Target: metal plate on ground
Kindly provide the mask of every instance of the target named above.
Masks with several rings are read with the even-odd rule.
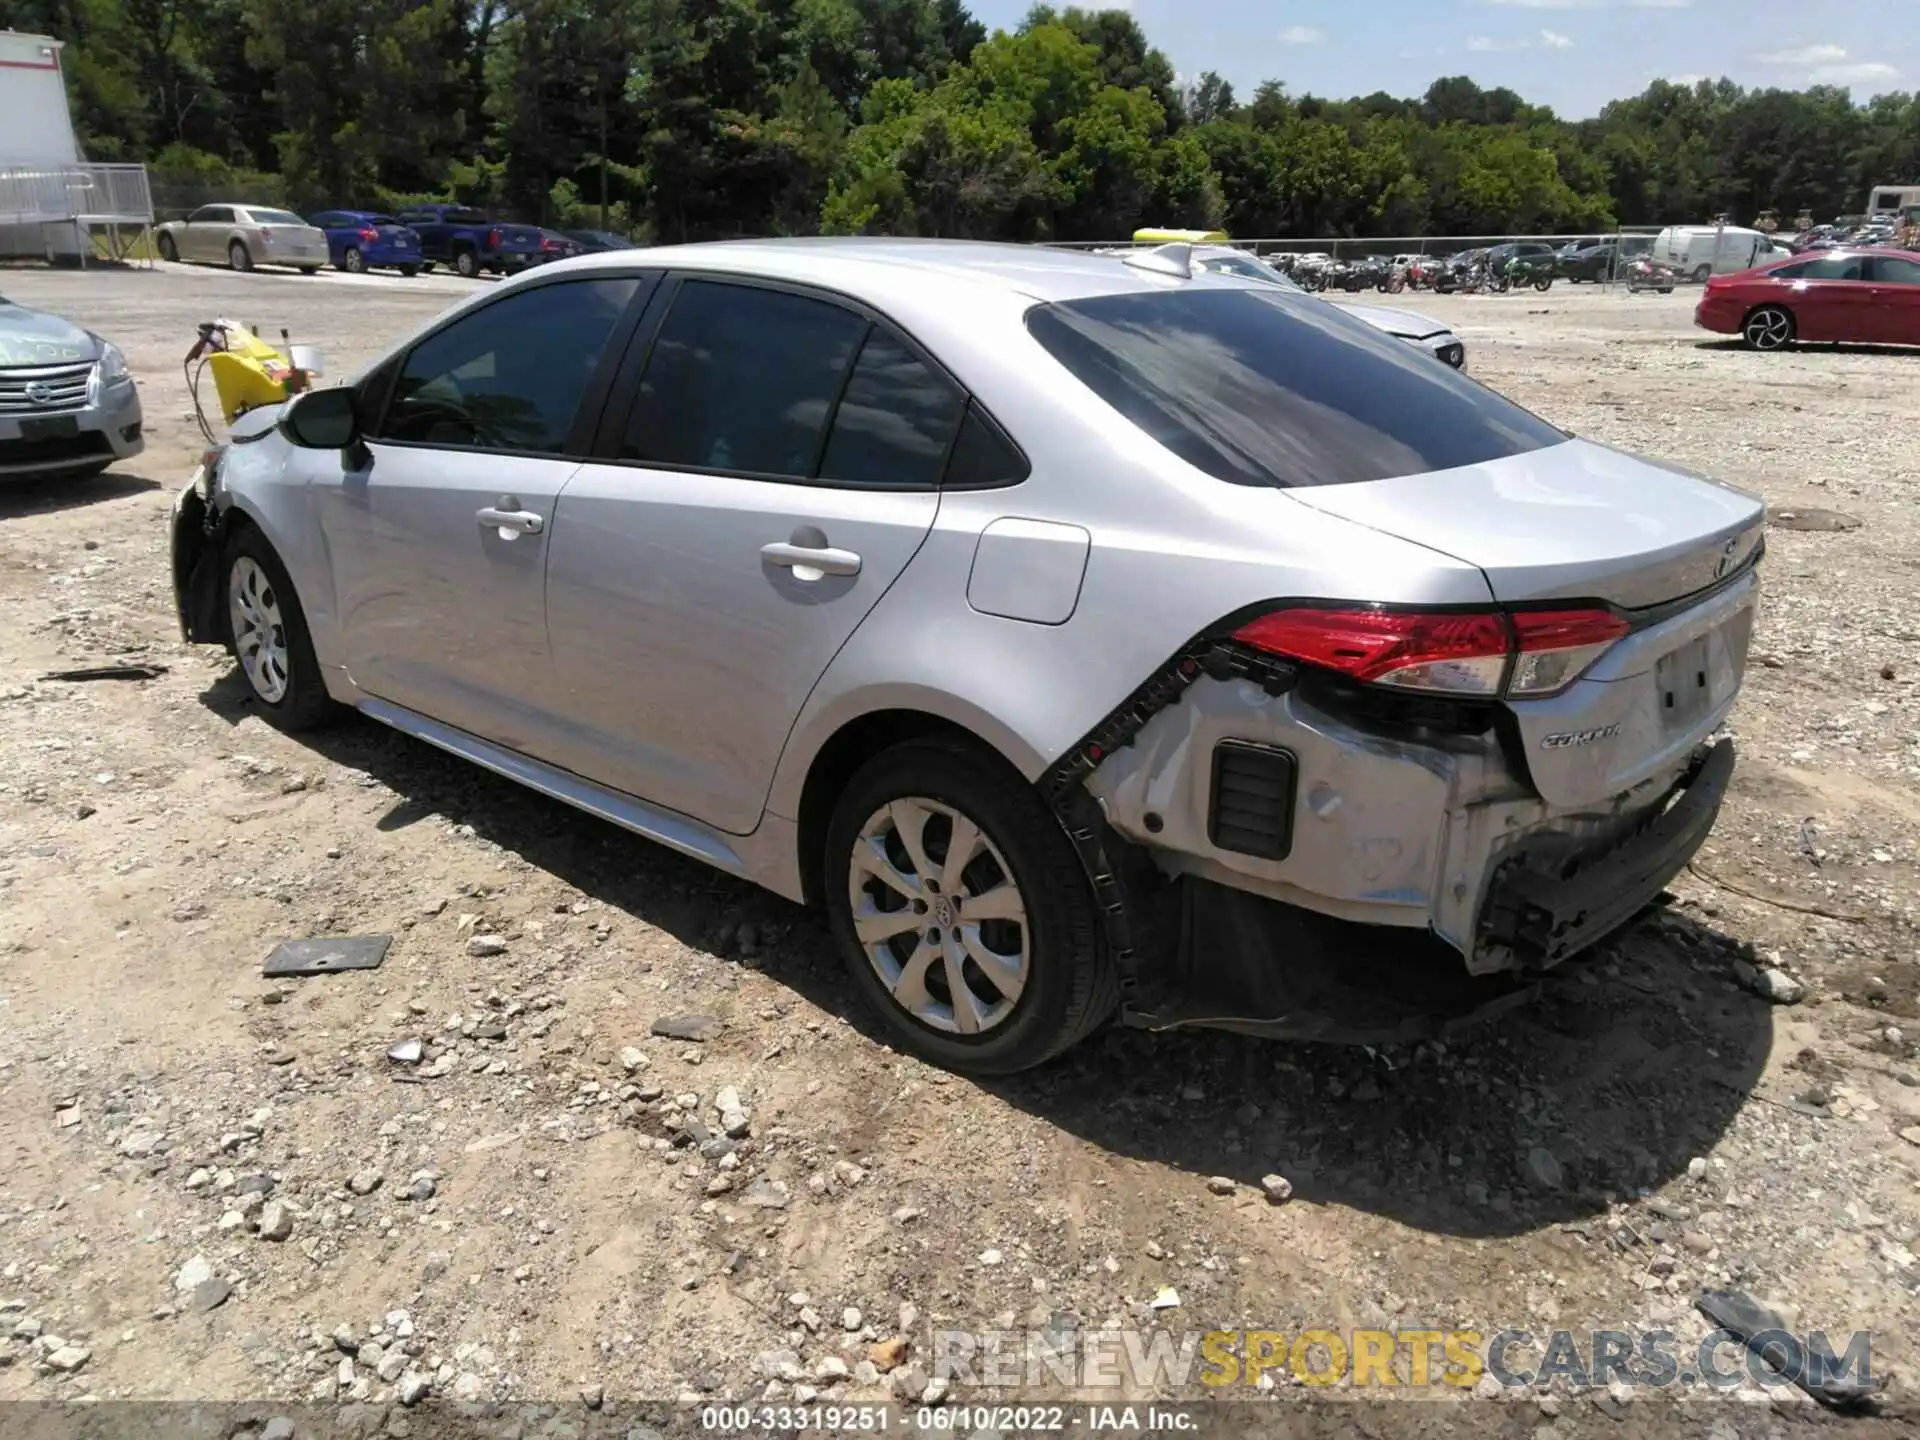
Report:
[[[380,935],[364,937],[323,937],[285,941],[276,947],[263,966],[263,976],[274,977],[326,974],[338,971],[373,969],[381,964],[392,942],[392,936]]]

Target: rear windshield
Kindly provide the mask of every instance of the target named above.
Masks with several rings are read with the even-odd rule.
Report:
[[[1314,297],[1265,287],[1126,294],[1038,306],[1027,315],[1030,332],[1049,353],[1118,412],[1179,457],[1219,479],[1241,484],[1293,487],[1361,482],[1483,463],[1563,442],[1566,434],[1452,369],[1429,351],[1388,335]]]

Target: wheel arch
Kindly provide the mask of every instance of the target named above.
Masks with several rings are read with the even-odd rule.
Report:
[[[946,738],[965,743],[1000,759],[1031,783],[1045,767],[1045,760],[997,722],[953,696],[906,696],[849,717],[808,747],[804,764],[789,752],[790,765],[783,765],[769,809],[794,818],[798,871],[805,902],[816,905],[821,899],[824,838],[834,805],[860,767],[885,750],[911,740]]]

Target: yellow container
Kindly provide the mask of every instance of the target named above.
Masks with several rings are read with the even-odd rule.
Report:
[[[1143,228],[1135,231],[1132,237],[1135,243],[1144,244],[1188,243],[1193,244],[1224,244],[1230,240],[1227,232],[1219,230],[1198,230]]]

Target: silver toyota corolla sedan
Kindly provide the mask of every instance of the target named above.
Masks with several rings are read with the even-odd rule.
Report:
[[[1479,981],[1532,976],[1615,930],[1652,900],[1709,833],[1733,767],[1721,727],[1743,677],[1765,512],[1749,493],[1576,438],[1333,306],[1259,281],[1027,247],[853,238],[693,245],[581,257],[494,287],[433,322],[349,384],[246,415],[176,501],[173,567],[185,637],[232,647],[261,712],[292,730],[348,707],[792,899],[820,903],[852,975],[906,1049],[983,1074],[1036,1065],[1111,1018],[1299,1034],[1306,974],[1345,975],[1384,1013],[1405,996],[1358,965],[1353,936]]]

